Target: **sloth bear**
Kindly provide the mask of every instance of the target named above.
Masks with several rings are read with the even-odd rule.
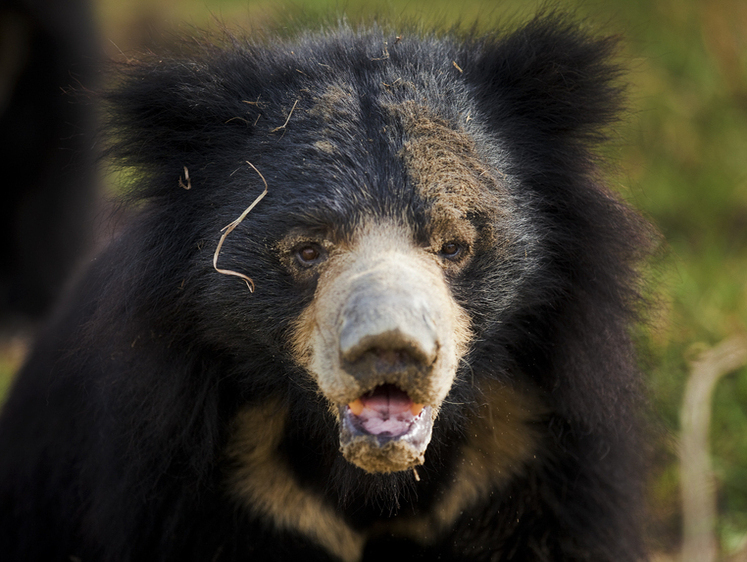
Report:
[[[128,63],[108,97],[113,156],[130,171],[136,217],[80,277],[41,337],[6,402],[0,426],[0,548],[5,560],[158,561],[309,560],[435,560],[630,561],[645,558],[639,527],[642,467],[637,368],[629,334],[640,299],[635,268],[652,240],[646,222],[607,191],[599,177],[598,146],[619,111],[621,94],[614,39],[591,36],[565,16],[543,15],[509,33],[440,35],[341,28],[270,43],[226,39],[226,45],[197,41],[175,54]]]

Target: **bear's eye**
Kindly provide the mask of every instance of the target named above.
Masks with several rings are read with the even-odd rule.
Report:
[[[296,258],[300,265],[307,267],[312,266],[323,260],[324,256],[324,250],[319,245],[311,243],[307,243],[297,249],[295,253]]]
[[[451,260],[455,260],[460,257],[464,250],[464,246],[457,242],[451,241],[443,244],[439,252],[440,255],[445,258]]]

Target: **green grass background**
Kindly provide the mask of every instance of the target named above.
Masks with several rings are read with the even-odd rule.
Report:
[[[557,5],[588,18],[590,27],[602,33],[624,35],[623,63],[629,70],[629,111],[625,122],[615,127],[615,141],[608,149],[611,181],[624,197],[649,217],[663,235],[662,250],[651,267],[652,285],[659,299],[650,311],[651,327],[637,334],[658,429],[652,442],[656,454],[649,494],[653,522],[650,526],[654,549],[675,552],[679,539],[679,508],[676,454],[678,414],[690,360],[700,351],[733,334],[747,332],[747,3],[743,0],[605,0],[582,2],[570,0]],[[454,0],[392,0],[379,2],[311,0],[282,1],[274,0],[96,0],[94,6],[105,51],[114,59],[135,49],[155,48],[197,28],[216,27],[219,20],[233,29],[258,30],[277,27],[277,22],[316,26],[344,15],[353,22],[376,15],[390,21],[419,21],[431,26],[452,26],[456,22],[488,29],[502,22],[516,23],[534,14],[541,2]],[[747,545],[747,368],[722,379],[714,396],[712,447],[719,497],[719,538],[726,557]],[[0,394],[17,365],[20,353],[0,353]]]

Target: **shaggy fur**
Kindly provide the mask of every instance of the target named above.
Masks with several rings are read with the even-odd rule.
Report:
[[[18,378],[0,419],[0,548],[5,560],[378,560],[387,557],[448,560],[631,561],[645,558],[639,535],[641,462],[638,423],[638,374],[628,332],[637,302],[635,265],[649,243],[648,226],[599,182],[594,150],[619,110],[618,70],[610,61],[616,41],[588,36],[562,16],[538,17],[513,33],[458,37],[341,29],[269,45],[233,41],[224,46],[199,45],[177,55],[131,64],[110,99],[115,158],[137,170],[132,195],[140,215],[93,263],[58,311]],[[338,421],[299,359],[292,341],[298,320],[316,297],[317,275],[296,272],[285,250],[300,233],[346,246],[364,224],[392,221],[408,230],[417,248],[439,238],[455,216],[471,241],[466,266],[444,265],[443,275],[454,300],[469,318],[470,344],[433,426],[433,437],[418,472],[366,473],[340,454]],[[227,238],[219,256],[219,266],[251,276],[256,290],[251,294],[243,280],[218,273],[211,265],[221,228],[239,216],[265,187],[249,160],[266,179],[269,193]]]

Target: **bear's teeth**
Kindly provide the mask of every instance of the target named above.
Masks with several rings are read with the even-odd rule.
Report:
[[[423,409],[425,404],[421,404],[413,403],[410,409],[410,410],[413,415],[413,416],[417,417]]]
[[[351,412],[356,416],[360,416],[363,411],[364,406],[360,398],[359,398],[349,403],[348,406]]]
[[[369,417],[365,416],[361,420],[363,429],[368,433],[372,435],[381,435],[385,434],[395,438],[407,434],[412,426],[413,420],[400,417],[395,417],[383,418],[376,415]]]

